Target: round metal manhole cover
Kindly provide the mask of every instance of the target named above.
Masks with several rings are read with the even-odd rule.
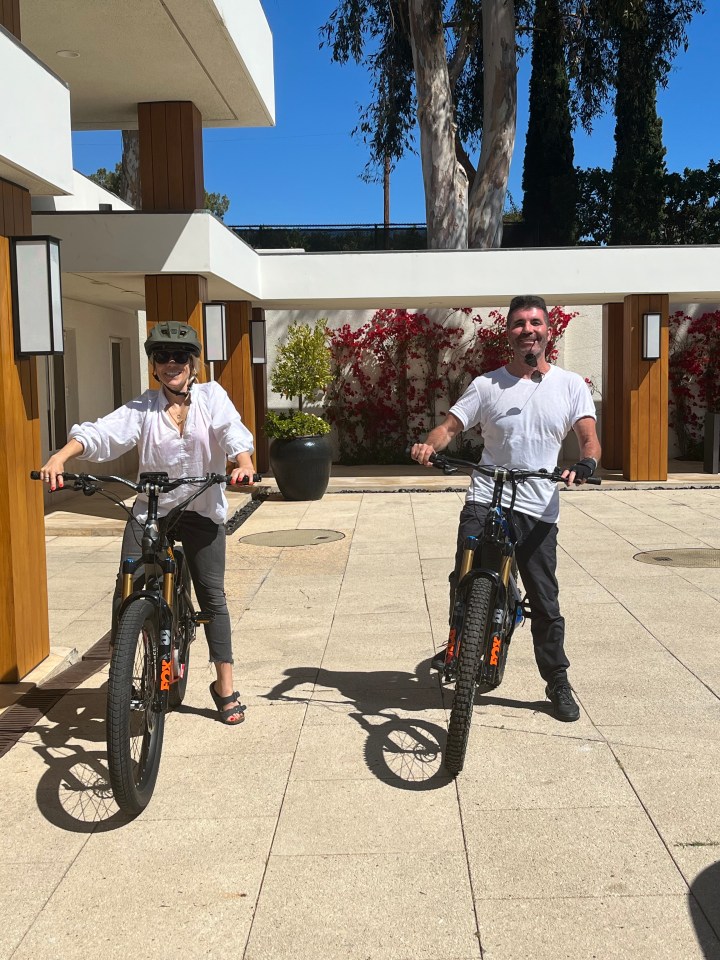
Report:
[[[253,534],[240,538],[240,542],[254,545],[274,547],[285,547],[315,545],[319,545],[343,539],[346,535],[338,531],[323,529],[291,529],[265,532]]]
[[[720,549],[706,548],[686,548],[682,549],[656,550],[635,554],[634,559],[640,562],[670,567],[720,568]]]

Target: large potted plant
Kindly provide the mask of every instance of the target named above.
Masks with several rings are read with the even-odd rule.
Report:
[[[289,327],[286,339],[278,348],[270,379],[272,390],[286,399],[297,399],[298,409],[290,412],[268,412],[265,423],[266,434],[272,440],[269,452],[270,465],[281,494],[288,500],[316,500],[322,498],[328,486],[332,459],[332,450],[329,436],[330,426],[324,419],[304,409],[305,404],[321,399],[331,379],[330,354],[325,320],[319,320],[312,326],[307,323],[294,323]]]

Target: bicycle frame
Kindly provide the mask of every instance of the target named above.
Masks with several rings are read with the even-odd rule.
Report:
[[[493,627],[500,631],[502,627],[503,611],[509,611],[513,603],[515,612],[504,636],[504,642],[509,643],[516,625],[522,618],[522,600],[515,579],[512,575],[516,540],[512,525],[512,514],[505,516],[502,506],[502,494],[505,483],[511,480],[511,472],[503,468],[496,468],[494,476],[494,486],[492,499],[485,521],[482,537],[471,536],[467,538],[457,574],[456,596],[451,625],[445,667],[445,680],[453,681],[459,648],[456,640],[462,636],[462,626],[464,618],[464,600],[475,580],[484,579],[490,582],[492,590]],[[483,673],[497,672],[501,650],[500,634],[493,646],[489,662],[483,665]],[[498,682],[496,676],[484,676],[481,682],[492,683]]]

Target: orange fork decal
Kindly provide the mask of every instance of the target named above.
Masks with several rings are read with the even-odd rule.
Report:
[[[163,691],[167,691],[170,689],[171,677],[171,661],[162,660],[161,667],[160,690]]]
[[[501,648],[501,641],[499,636],[495,635],[493,639],[490,658],[490,665],[497,666],[498,662],[499,653]]]
[[[446,660],[450,660],[453,658],[455,650],[456,634],[456,629],[453,627],[450,631],[449,636],[446,656]]]

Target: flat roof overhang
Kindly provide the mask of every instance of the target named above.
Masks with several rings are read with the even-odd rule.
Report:
[[[137,103],[152,101],[192,101],[199,108],[205,127],[273,126],[275,115],[272,35],[259,0],[123,0],[119,3],[77,0],[21,0],[21,42],[69,84],[73,129],[132,129],[137,127]],[[58,51],[75,52],[77,57],[58,56]]]
[[[372,309],[384,307],[430,308],[501,306],[518,293],[539,292],[551,303],[575,306],[620,302],[630,294],[667,293],[674,302],[720,301],[720,246],[523,249],[312,254],[292,251],[257,253],[206,210],[188,214],[113,211],[33,214],[33,233],[59,236],[65,296],[114,308],[143,310],[145,274],[198,274],[207,277],[209,297],[214,300],[247,300],[269,309]]]
[[[517,293],[540,293],[549,303],[576,306],[620,302],[630,294],[668,293],[675,302],[720,301],[720,245],[697,247],[592,247],[447,251],[426,251],[279,255],[260,252],[263,306],[270,309],[318,308],[323,309],[400,307],[415,308],[439,308],[497,306],[509,302]]]
[[[68,298],[120,310],[143,310],[145,306],[145,275],[199,274],[207,278],[210,300],[260,300],[260,258],[251,248],[206,210],[193,213],[146,213],[133,211],[33,213],[33,234],[57,236],[61,241],[60,255],[63,278],[63,295]]]

